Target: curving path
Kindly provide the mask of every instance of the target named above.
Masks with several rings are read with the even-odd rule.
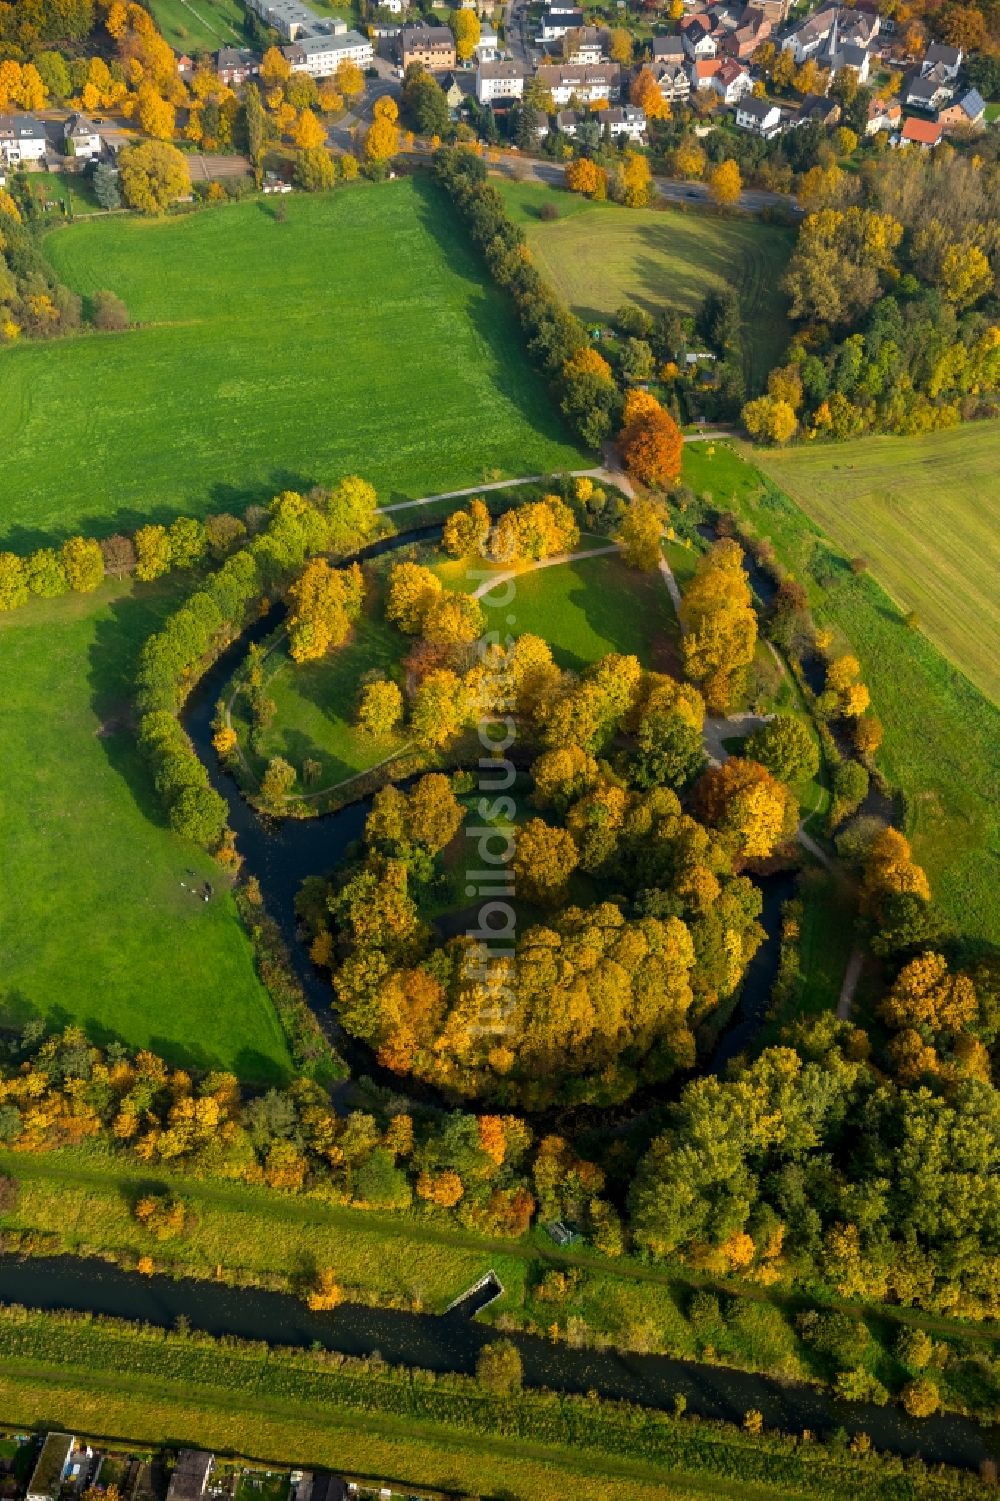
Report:
[[[472,598],[480,599],[511,579],[522,577],[536,571],[581,560],[620,552],[620,544],[613,543],[591,549],[584,549],[569,553],[564,553],[531,562],[526,566],[509,569],[483,581],[472,593]]]

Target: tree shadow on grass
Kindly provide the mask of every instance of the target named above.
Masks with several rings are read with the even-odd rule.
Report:
[[[480,290],[480,295],[470,301],[467,311],[474,329],[491,354],[490,375],[499,393],[515,407],[524,422],[537,434],[549,441],[576,447],[575,440],[560,416],[540,376],[529,363],[523,335],[517,325],[512,306],[505,292],[493,285],[486,268],[444,190],[427,178],[410,179],[420,203],[420,223],[438,246],[449,269]]]

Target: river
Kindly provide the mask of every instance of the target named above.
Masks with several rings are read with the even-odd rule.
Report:
[[[470,1318],[477,1301],[442,1316],[423,1315],[346,1303],[330,1313],[313,1312],[291,1294],[126,1272],[109,1264],[67,1257],[0,1259],[0,1300],[33,1308],[89,1312],[170,1329],[183,1317],[193,1330],[302,1349],[315,1346],[353,1356],[378,1354],[390,1364],[472,1375],[480,1348],[498,1335]],[[511,1335],[522,1356],[526,1385],[582,1394],[594,1389],[602,1396],[671,1411],[676,1392],[685,1395],[690,1413],[740,1424],[749,1408],[760,1410],[766,1427],[793,1433],[867,1432],[877,1448],[971,1469],[1000,1452],[997,1433],[953,1414],[913,1421],[899,1407],[841,1402],[812,1387],[727,1368],[659,1356],[570,1349],[527,1334]]]

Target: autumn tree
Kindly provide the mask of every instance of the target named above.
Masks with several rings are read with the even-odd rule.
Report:
[[[909,1027],[925,1028],[934,1033],[957,1033],[968,1027],[975,1019],[977,1014],[977,999],[972,980],[964,973],[952,974],[943,955],[929,951],[913,960],[901,970],[880,1008],[880,1014],[892,1028],[901,1029]]]
[[[281,808],[292,790],[296,779],[295,769],[283,757],[275,756],[269,760],[260,784],[260,795],[263,802],[269,807],[275,809]]]
[[[519,895],[542,905],[557,907],[564,903],[568,882],[579,861],[579,852],[572,836],[566,829],[556,828],[537,818],[532,818],[518,830],[513,866]]]
[[[588,197],[595,201],[602,201],[607,198],[608,176],[607,170],[587,157],[578,157],[565,167],[565,177],[567,188]]]
[[[632,81],[629,93],[631,103],[644,111],[649,120],[669,119],[671,112],[669,103],[663,96],[654,74],[648,65],[644,65]]]
[[[766,394],[746,402],[741,410],[741,417],[748,434],[757,441],[781,445],[788,442],[794,435],[798,427],[798,421],[794,408],[785,400]]]
[[[662,559],[661,542],[665,525],[664,507],[651,500],[639,498],[630,501],[614,539],[621,544],[623,559],[629,566],[645,572],[657,572]]]
[[[797,822],[798,808],[794,795],[763,766],[754,761],[740,757],[731,757],[721,766],[710,766],[696,787],[696,804],[705,821],[731,839],[736,854],[743,859],[767,859],[783,839],[793,832]]]
[[[21,557],[9,551],[0,552],[0,611],[8,611],[22,607],[28,601],[29,593],[25,566]]]
[[[314,1311],[333,1311],[344,1301],[345,1295],[332,1269],[323,1267],[317,1270],[313,1284],[306,1294],[306,1301],[309,1308]]]
[[[711,712],[724,713],[728,709],[735,675],[752,662],[757,638],[757,622],[740,546],[730,539],[721,539],[700,560],[694,577],[684,595],[681,608],[681,621],[684,632],[682,647],[686,675],[701,686]]]
[[[404,709],[402,692],[396,683],[386,679],[368,682],[362,689],[359,699],[356,718],[359,728],[376,739],[384,739],[392,735],[401,723]]]
[[[305,191],[310,192],[326,191],[333,187],[336,179],[336,170],[332,156],[324,147],[317,147],[300,151],[296,159],[293,176],[295,183]]]
[[[349,59],[340,64],[335,75],[336,84],[341,95],[350,103],[359,98],[364,91],[364,76],[357,64]]]
[[[191,182],[187,160],[178,149],[164,141],[150,141],[122,148],[118,160],[122,195],[128,206],[150,215],[162,214],[182,197],[191,193]]]
[[[789,714],[775,714],[770,720],[753,732],[746,742],[745,750],[748,757],[761,763],[781,781],[791,783],[813,777],[819,768],[819,750],[813,735],[804,721]]]
[[[93,539],[77,536],[67,539],[61,550],[61,559],[70,589],[77,592],[89,592],[97,588],[104,578],[104,560],[99,543]]]
[[[742,189],[742,181],[738,162],[728,158],[714,168],[708,177],[709,189],[713,201],[720,207],[729,207],[738,203]]]
[[[147,1231],[161,1241],[172,1238],[183,1231],[185,1223],[185,1210],[182,1201],[170,1195],[149,1194],[139,1199],[136,1203],[134,1213],[137,1220]]]
[[[451,25],[455,39],[456,55],[460,61],[465,62],[471,58],[481,38],[481,25],[476,10],[460,9],[452,12]]]
[[[503,1397],[512,1396],[521,1390],[523,1379],[523,1362],[517,1347],[508,1339],[488,1343],[482,1347],[477,1357],[476,1368],[477,1380],[482,1387],[494,1395]]]
[[[289,80],[291,72],[291,65],[278,46],[271,46],[264,52],[260,73],[261,80],[266,89],[272,91],[282,85]]]
[[[827,667],[824,693],[818,699],[818,708],[835,717],[856,718],[864,714],[870,704],[870,695],[866,686],[858,681],[861,669],[857,658],[850,654],[845,654],[830,661]]]
[[[325,147],[326,141],[326,132],[323,126],[311,109],[305,108],[302,112],[296,125],[293,138],[296,146],[303,151],[310,151]]]
[[[455,511],[445,522],[442,537],[442,544],[445,550],[456,558],[477,557],[484,554],[490,529],[490,514],[484,502],[476,497],[469,504],[468,509]]]
[[[136,577],[143,582],[152,580],[168,572],[173,563],[169,536],[166,528],[157,524],[148,524],[137,530],[134,536],[135,555],[136,559],[135,570]]]
[[[365,149],[369,160],[379,163],[386,162],[396,155],[399,149],[398,109],[393,99],[389,95],[376,100],[373,110],[373,122],[367,133],[365,140]]]
[[[437,669],[425,675],[414,696],[410,718],[414,736],[420,744],[432,749],[440,748],[456,737],[465,723],[468,711],[467,692],[460,678],[451,670]]]
[[[639,389],[632,389],[626,394],[619,442],[626,467],[631,475],[645,485],[664,486],[674,483],[680,474],[683,440],[676,422],[652,395]]]
[[[315,558],[308,563],[299,578],[288,591],[289,607],[288,627],[290,656],[297,663],[318,660],[332,648],[343,643],[360,611],[364,592],[361,570],[356,563],[348,569],[336,569],[324,558]]]
[[[421,632],[428,612],[442,594],[441,580],[429,568],[410,562],[392,565],[389,575],[389,588],[385,612],[386,618],[406,634],[415,635]]]

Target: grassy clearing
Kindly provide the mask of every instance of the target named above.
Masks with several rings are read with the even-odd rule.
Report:
[[[48,211],[56,215],[64,208],[72,216],[96,211],[100,208],[93,190],[93,178],[73,172],[51,171],[46,173],[31,173],[26,179],[36,203],[44,210],[47,204],[60,205]]]
[[[875,708],[885,725],[885,740],[878,761],[890,782],[906,796],[906,829],[919,862],[927,869],[936,901],[957,932],[973,940],[1000,940],[997,849],[1000,838],[997,747],[1000,742],[1000,712],[917,631],[907,628],[899,611],[872,576],[852,574],[845,557],[780,489],[728,446],[688,444],[684,456],[685,480],[700,493],[711,493],[715,503],[741,515],[774,544],[779,556],[808,589],[817,618],[834,629],[841,644],[857,651]]]
[[[707,292],[730,281],[741,290],[754,383],[760,384],[766,371],[779,361],[791,334],[779,285],[795,236],[789,230],[748,220],[728,219],[676,208],[633,210],[610,204],[594,204],[574,194],[540,185],[497,181],[513,215],[523,226],[540,269],[552,281],[575,312],[586,320],[607,321],[624,301],[636,303],[655,315],[671,304],[683,314],[694,314]],[[557,206],[559,220],[545,222],[538,216],[545,202]]]
[[[150,8],[165,38],[176,51],[194,56],[201,52],[217,50],[220,46],[245,44],[245,12],[239,0],[151,0]]]
[[[269,999],[256,979],[250,947],[215,862],[168,832],[135,741],[129,699],[136,655],[141,643],[176,602],[174,588],[107,584],[94,594],[38,602],[0,619],[0,675],[5,708],[0,718],[0,759],[5,769],[0,803],[0,907],[2,911],[0,1023],[13,1026],[39,1015],[53,1025],[82,1023],[95,1040],[115,1038],[159,1051],[176,1063],[231,1068],[249,1078],[279,1078],[291,1066]],[[217,890],[206,904],[190,889],[209,880]]]
[[[508,609],[515,619],[506,623],[513,634],[537,633],[551,645],[554,658],[560,666],[579,670],[611,651],[637,655],[645,666],[668,671],[676,661],[677,624],[667,591],[659,575],[642,575],[630,569],[613,553],[524,574],[515,579],[516,593]]]
[[[46,536],[78,529],[97,535],[178,514],[242,509],[285,488],[302,488],[352,472],[364,473],[387,498],[403,499],[492,478],[583,466],[586,461],[570,443],[542,382],[527,365],[521,337],[504,295],[487,283],[445,200],[431,182],[417,179],[289,199],[281,222],[261,199],[152,223],[128,217],[77,223],[47,237],[46,250],[61,277],[84,294],[107,286],[123,297],[138,327],[117,335],[86,334],[57,343],[16,345],[0,353],[6,399],[0,419],[0,445],[5,457],[2,533],[20,551]],[[80,392],[100,391],[100,401],[80,400]]]
[[[754,459],[848,555],[865,557],[878,581],[903,611],[916,610],[921,626],[935,646],[994,701],[1000,701],[1000,503],[995,479],[1000,459],[1000,421],[967,425],[954,431],[914,438],[874,437],[810,448],[755,452]]]

